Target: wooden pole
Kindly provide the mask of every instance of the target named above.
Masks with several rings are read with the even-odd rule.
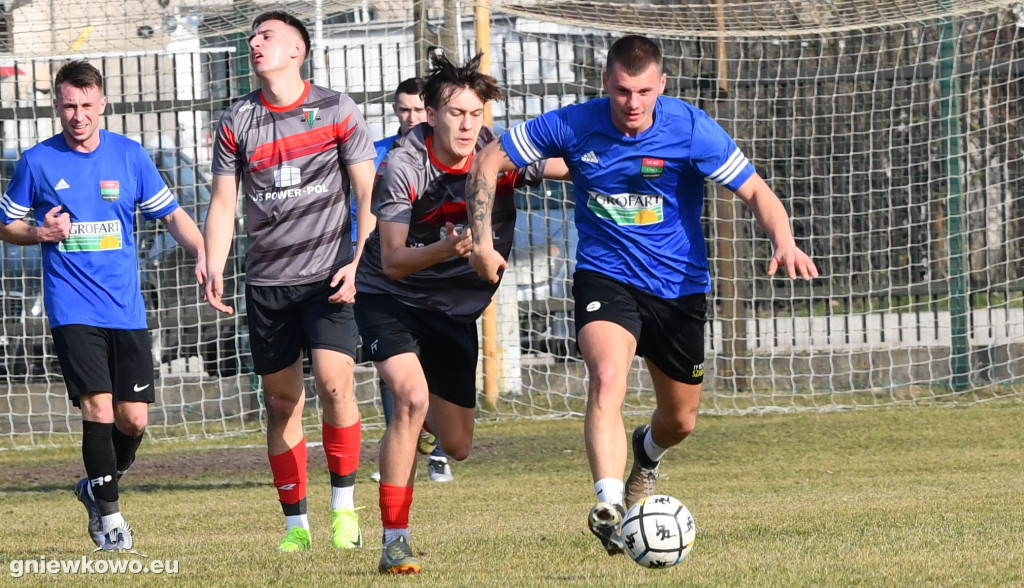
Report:
[[[716,207],[718,219],[718,234],[717,249],[719,256],[717,290],[720,300],[723,348],[718,351],[720,358],[716,363],[716,369],[722,379],[731,382],[736,391],[748,390],[750,385],[746,358],[746,314],[744,298],[745,290],[737,267],[741,249],[736,239],[739,232],[735,209],[736,203],[731,192],[720,185],[716,191]],[[729,92],[728,49],[726,39],[724,0],[718,0],[716,4],[716,15],[718,34],[716,41],[717,85],[714,98],[716,102],[716,119],[733,117],[732,101]]]
[[[499,388],[497,306],[493,299],[485,310],[482,317],[483,382],[484,400],[487,408],[491,410],[495,408],[499,392]],[[475,30],[477,47],[483,54],[480,64],[480,71],[490,74],[490,12],[488,0],[478,0],[475,4]],[[484,106],[484,125],[490,127],[494,121],[489,103]]]

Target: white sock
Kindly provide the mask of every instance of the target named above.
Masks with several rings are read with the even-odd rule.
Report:
[[[302,514],[300,515],[290,515],[286,516],[287,531],[295,527],[301,527],[309,531],[310,528],[307,514]]]
[[[354,508],[354,484],[353,486],[343,487],[336,487],[332,486],[331,509],[350,508],[348,509]]]
[[[105,534],[117,527],[125,522],[121,513],[116,511],[115,513],[108,515],[102,515],[102,523],[103,533]]]
[[[407,543],[410,542],[409,528],[383,528],[383,544],[385,545],[401,536],[405,537]]]
[[[594,487],[598,500],[614,505],[622,503],[624,498],[624,481],[613,478],[603,478],[594,483]]]
[[[655,462],[660,462],[669,449],[667,448],[662,448],[653,441],[652,434],[652,430],[649,428],[644,438],[643,445],[644,450],[648,458]]]

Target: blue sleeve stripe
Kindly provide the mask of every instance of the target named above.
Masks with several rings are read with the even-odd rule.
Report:
[[[709,176],[712,180],[721,185],[726,186],[736,178],[741,173],[748,163],[748,160],[739,149],[736,149],[724,164]]]
[[[0,201],[0,209],[9,219],[16,220],[23,219],[29,212],[30,208],[19,205],[13,201],[9,195],[5,193]]]
[[[512,144],[518,156],[523,161],[516,161],[516,158],[510,157],[516,165],[522,167],[534,162],[538,161],[543,158],[539,151],[533,143],[525,129],[526,123],[522,123],[509,130]],[[508,153],[511,157],[514,154]]]
[[[154,196],[142,202],[139,207],[142,212],[151,214],[156,212],[169,205],[174,199],[173,195],[166,186]]]

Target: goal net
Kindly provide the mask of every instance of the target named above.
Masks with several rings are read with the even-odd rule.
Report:
[[[784,203],[799,245],[813,257],[823,275],[810,283],[765,275],[772,246],[747,209],[731,194],[706,186],[704,222],[712,273],[702,410],[706,414],[863,408],[906,404],[975,402],[1021,394],[1024,365],[1024,189],[1022,47],[1024,8],[1019,2],[830,0],[651,2],[438,1],[196,2],[173,0],[57,0],[47,3],[13,0],[0,6],[0,187],[5,189],[21,152],[60,130],[51,109],[53,74],[68,59],[88,59],[103,70],[110,105],[103,124],[144,144],[182,205],[201,222],[209,199],[211,142],[219,116],[231,102],[259,86],[249,69],[246,42],[253,16],[267,9],[285,9],[306,22],[314,41],[304,74],[313,82],[349,93],[362,108],[374,140],[398,131],[389,101],[400,80],[424,73],[425,54],[436,46],[464,59],[486,44],[491,68],[507,98],[492,105],[493,125],[498,133],[547,110],[601,96],[606,49],[622,33],[642,33],[658,40],[665,54],[666,92],[703,108],[725,128]],[[556,418],[583,414],[587,374],[575,344],[571,284],[576,243],[571,187],[559,182],[517,194],[520,210],[513,259],[496,299],[496,320],[485,326],[478,415],[481,419]],[[239,214],[227,288],[238,314],[217,316],[202,299],[192,277],[192,262],[157,223],[142,223],[138,234],[140,270],[159,373],[149,432],[156,438],[233,435],[266,427],[258,380],[252,373],[243,303],[245,226]],[[0,447],[74,442],[81,418],[68,401],[42,310],[39,248],[3,245],[0,398]],[[366,428],[381,427],[383,420],[373,365],[358,363],[355,388]],[[650,376],[639,358],[630,374],[625,411],[639,415],[654,407]],[[320,422],[312,380],[307,380],[307,424]]]

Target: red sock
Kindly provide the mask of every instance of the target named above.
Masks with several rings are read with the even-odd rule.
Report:
[[[383,528],[397,529],[408,528],[409,515],[413,497],[413,486],[397,486],[381,483],[379,503]]]
[[[329,471],[338,476],[345,476],[354,472],[358,469],[361,449],[361,420],[347,427],[335,427],[323,421],[322,429],[323,445],[327,460]]]
[[[280,501],[285,504],[296,504],[306,497],[307,475],[307,449],[304,437],[300,442],[282,454],[268,456],[275,485],[278,491]]]

